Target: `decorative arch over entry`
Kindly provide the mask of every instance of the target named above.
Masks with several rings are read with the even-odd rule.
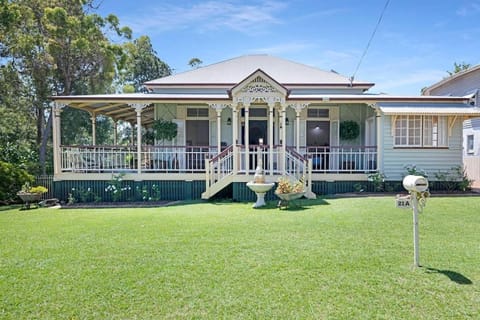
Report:
[[[280,143],[282,150],[282,154],[285,154],[285,136],[286,100],[289,92],[286,88],[271,77],[261,69],[258,69],[228,91],[233,103],[232,107],[233,113],[233,130],[234,152],[238,150],[235,149],[238,142],[238,111],[244,106],[245,119],[244,134],[245,147],[244,162],[247,168],[249,168],[250,158],[250,154],[249,137],[250,133],[249,126],[249,110],[251,105],[255,103],[268,104],[268,136],[269,156],[268,155],[270,168],[274,168],[274,158],[273,154],[274,146],[273,134],[274,130],[274,108],[280,109],[280,123],[279,127],[283,129],[280,134]],[[282,172],[285,168],[285,164],[282,159],[281,163],[277,164]],[[273,176],[273,170],[269,172]]]

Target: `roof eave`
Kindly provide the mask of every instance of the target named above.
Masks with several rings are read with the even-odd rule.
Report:
[[[480,70],[480,65],[478,65],[471,68],[462,71],[457,73],[455,73],[428,87],[423,90],[422,94],[426,95],[430,95],[431,91],[436,89],[458,78],[460,78],[475,71]]]

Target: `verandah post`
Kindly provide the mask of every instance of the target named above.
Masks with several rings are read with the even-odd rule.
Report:
[[[210,183],[210,160],[207,155],[204,161],[205,161],[205,170],[206,174],[205,179],[205,191],[207,192],[209,191]]]

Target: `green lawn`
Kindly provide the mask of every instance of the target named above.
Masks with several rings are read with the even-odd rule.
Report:
[[[480,197],[430,198],[425,212],[420,215],[420,258],[423,268],[413,268],[412,211],[395,209],[393,197],[303,201],[303,210],[277,210],[272,202],[267,209],[251,209],[251,203],[190,203],[170,207],[139,209],[73,209],[69,210],[41,209],[26,211],[12,209],[0,211],[0,319],[217,319],[221,318],[248,319],[479,319],[480,312]]]

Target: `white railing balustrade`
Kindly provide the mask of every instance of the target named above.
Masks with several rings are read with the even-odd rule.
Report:
[[[62,172],[103,172],[136,171],[138,168],[138,155],[136,146],[61,146],[61,164]],[[217,147],[205,146],[142,146],[141,151],[140,167],[142,172],[156,172],[160,173],[181,172],[193,173],[200,172],[205,172],[205,164],[204,159],[208,157],[212,157],[217,154]]]
[[[249,162],[247,168],[246,159],[246,147],[242,145],[238,146],[239,154],[239,166],[238,170],[243,173],[250,174],[254,174],[255,170],[258,165],[258,162],[261,157],[262,162],[262,166],[265,175],[277,174],[281,174],[280,169],[280,161],[282,161],[281,154],[281,148],[278,146],[274,146],[272,150],[266,145],[249,145]],[[274,161],[269,161],[271,157]]]
[[[307,164],[308,160],[294,150],[294,148],[287,148],[286,153],[285,162],[286,160],[286,167],[285,165],[286,174],[293,177],[298,180],[305,178],[307,169]]]
[[[377,169],[377,146],[330,146],[328,147],[305,147],[301,148],[301,153],[312,160],[312,169],[314,173],[364,173],[375,172]]]
[[[227,176],[232,174],[233,170],[233,146],[230,146],[224,150],[219,154],[214,157],[205,161],[207,164],[207,188],[212,185],[216,182],[221,180]]]
[[[136,170],[137,152],[136,147],[132,146],[61,146],[61,164],[62,172],[96,172],[124,170]]]
[[[246,146],[238,145],[237,150],[237,171],[246,174],[254,174],[260,156],[265,175],[283,174],[281,170],[284,160],[286,173],[299,171],[295,168],[301,164],[294,158],[302,158],[311,160],[313,173],[368,173],[377,171],[377,146],[341,146],[319,147],[301,147],[298,156],[294,148],[288,147],[285,157],[282,156],[282,150],[281,146],[275,146],[271,149],[266,145],[250,145],[248,161],[246,161]],[[77,173],[94,172],[104,172],[137,171],[139,166],[136,146],[61,146],[61,164],[62,172],[73,172]],[[206,173],[205,159],[213,159],[219,155],[215,146],[142,146],[140,156],[140,171],[147,173]],[[221,160],[214,169],[217,175],[224,175],[227,170],[233,171],[233,147],[231,146],[223,150]]]

